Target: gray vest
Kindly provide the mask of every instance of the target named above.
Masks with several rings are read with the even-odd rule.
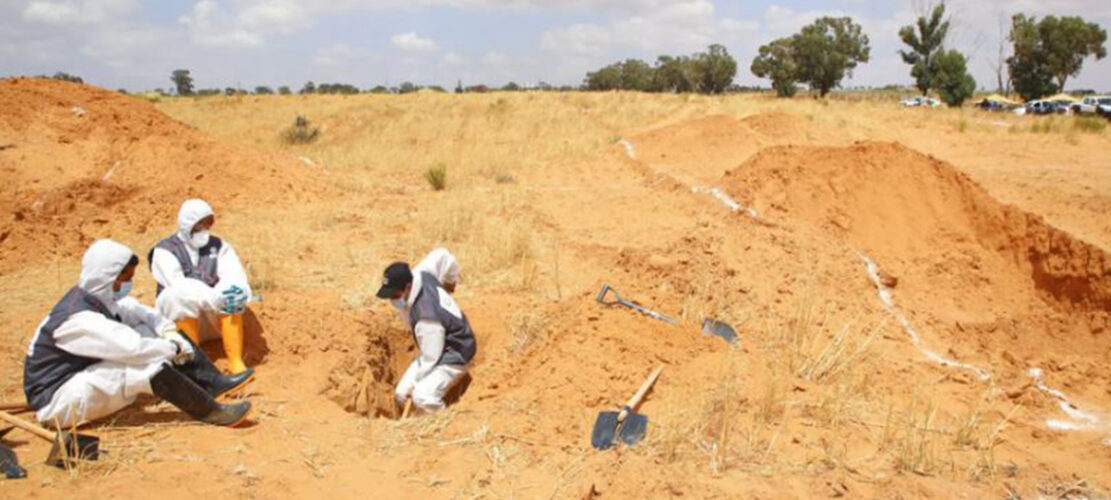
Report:
[[[219,281],[218,268],[218,256],[222,246],[222,241],[214,236],[210,237],[209,243],[198,250],[199,256],[197,266],[193,265],[184,242],[175,235],[173,235],[160,241],[148,254],[148,261],[152,267],[154,249],[161,248],[170,252],[179,262],[185,277],[199,280],[211,287],[216,285]],[[164,288],[162,284],[157,284],[156,296],[160,294]]]
[[[100,300],[78,287],[73,287],[52,309],[45,324],[41,328],[36,338],[30,355],[26,356],[24,370],[24,391],[29,407],[36,411],[49,404],[57,390],[73,376],[101,360],[75,355],[57,347],[54,337],[54,331],[73,315],[85,311],[96,312],[116,321],[120,321],[119,317],[112,314]]]
[[[415,340],[415,327],[419,320],[435,320],[445,328],[445,339],[444,350],[436,365],[466,365],[472,361],[476,352],[476,342],[474,334],[465,315],[460,310],[460,317],[456,316],[444,308],[440,302],[441,287],[439,281],[431,273],[423,272],[422,277],[421,289],[410,311],[410,323]]]

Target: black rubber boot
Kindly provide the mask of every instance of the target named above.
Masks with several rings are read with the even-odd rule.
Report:
[[[216,398],[230,391],[240,389],[252,380],[254,376],[254,368],[249,368],[238,375],[226,375],[222,373],[200,347],[183,335],[193,346],[195,355],[191,361],[176,367],[180,371],[206,390],[212,397]]]
[[[227,426],[235,426],[245,421],[251,407],[249,400],[231,404],[220,404],[206,391],[187,376],[167,363],[150,381],[153,393],[200,421],[214,425]]]

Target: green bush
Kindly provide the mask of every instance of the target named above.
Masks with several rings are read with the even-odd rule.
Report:
[[[435,191],[445,190],[447,177],[447,169],[446,165],[442,163],[430,168],[424,174],[425,179]]]
[[[299,115],[292,126],[284,131],[282,135],[285,142],[289,144],[307,144],[313,142],[318,138],[320,131],[318,127],[313,127],[307,118]]]

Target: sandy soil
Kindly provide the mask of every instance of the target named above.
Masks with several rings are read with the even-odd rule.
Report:
[[[153,398],[88,428],[109,452],[102,461],[65,472],[43,466],[48,445],[17,431],[5,437],[29,468],[29,480],[0,482],[0,495],[17,498],[168,496],[299,497],[522,497],[526,498],[747,497],[1100,497],[1111,487],[1111,222],[1111,140],[1106,133],[1080,133],[1063,120],[1045,134],[1030,131],[1030,119],[961,110],[904,110],[891,103],[581,93],[173,99],[153,104],[92,87],[27,79],[0,81],[0,207],[0,320],[0,400],[20,401],[23,352],[36,324],[77,276],[80,253],[93,238],[111,236],[141,252],[173,229],[176,207],[186,196],[204,196],[217,209],[216,233],[236,244],[264,301],[252,309],[258,321],[247,351],[260,374],[249,395],[257,408],[251,426],[232,430],[200,426]],[[469,385],[448,412],[397,422],[390,388],[415,351],[391,308],[371,298],[381,268],[393,259],[416,259],[437,244],[453,249],[464,268],[458,299],[478,332],[479,352]],[[650,417],[648,438],[639,446],[599,452],[590,448],[589,433],[597,412],[621,405],[657,363],[667,367],[640,411]],[[593,301],[602,283],[682,323],[674,326]],[[321,128],[321,138],[311,145],[287,146],[278,137],[299,113]],[[742,340],[733,346],[697,331],[704,316],[736,324]],[[434,192],[421,179],[426,168],[446,165],[449,188]],[[149,274],[135,283],[142,300],[154,296]]]

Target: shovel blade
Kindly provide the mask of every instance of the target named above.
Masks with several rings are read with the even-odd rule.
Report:
[[[633,446],[643,439],[646,433],[648,418],[645,414],[630,413],[626,417],[621,427],[618,438],[621,442],[628,446]]]
[[[702,325],[702,333],[719,337],[731,343],[736,342],[738,334],[730,324],[717,320],[709,318],[705,318]]]
[[[591,443],[594,448],[600,450],[608,449],[613,446],[617,432],[619,412],[613,411],[603,411],[598,414],[591,437]]]
[[[54,443],[45,463],[63,469],[81,460],[96,461],[99,457],[99,437],[61,431],[56,435]]]

